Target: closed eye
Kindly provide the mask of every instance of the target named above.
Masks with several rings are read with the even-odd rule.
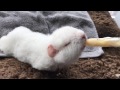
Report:
[[[65,47],[69,45],[70,43],[70,42],[66,44],[65,43]]]

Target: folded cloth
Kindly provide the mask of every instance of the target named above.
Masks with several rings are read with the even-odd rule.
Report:
[[[0,37],[1,37],[7,34],[15,28],[20,26],[24,26],[36,32],[40,32],[46,34],[50,34],[55,30],[60,27],[68,25],[69,26],[73,26],[73,27],[81,29],[86,33],[88,39],[89,38],[98,38],[98,34],[96,30],[96,28],[92,20],[87,12],[88,11],[0,11]],[[86,46],[84,50],[80,56],[80,58],[98,57],[102,55],[104,53],[101,47],[90,47]],[[0,52],[0,57],[7,57],[7,56]]]

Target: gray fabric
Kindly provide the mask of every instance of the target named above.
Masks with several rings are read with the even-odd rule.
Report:
[[[95,26],[88,13],[86,12],[88,11],[0,11],[0,37],[1,37],[7,34],[11,31],[16,27],[21,26],[25,26],[29,28],[34,31],[39,32],[46,34],[51,33],[56,29],[61,27],[62,26],[68,25],[71,26],[82,29],[86,34],[88,38],[93,38],[91,37],[97,38],[98,36]],[[102,55],[104,53],[101,47],[86,47],[81,56],[79,57],[82,58],[97,57]],[[7,56],[3,55],[5,54],[0,53],[0,56],[7,57]]]

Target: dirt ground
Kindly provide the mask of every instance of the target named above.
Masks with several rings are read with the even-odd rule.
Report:
[[[39,71],[35,69],[33,69],[30,65],[22,63],[13,58],[0,58],[0,79],[118,79],[120,75],[120,48],[103,48],[103,49],[105,52],[106,53],[102,56],[98,58],[95,58],[81,59],[70,66],[70,67],[59,70],[55,72],[51,72]],[[120,31],[115,23],[110,16],[110,15],[108,12],[104,11],[89,11],[89,13],[95,24],[98,31],[100,37],[104,37],[109,36],[116,37],[120,36]]]

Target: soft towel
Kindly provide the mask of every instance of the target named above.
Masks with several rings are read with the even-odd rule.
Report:
[[[15,28],[20,26],[24,26],[36,32],[40,32],[46,34],[50,34],[55,30],[60,27],[68,25],[69,26],[73,26],[73,27],[81,29],[86,33],[88,39],[89,38],[98,38],[98,34],[96,30],[96,28],[92,20],[87,12],[88,11],[0,11],[0,37],[1,37],[7,34]],[[84,58],[97,57],[101,56],[104,52],[101,47],[90,47],[86,46],[84,50],[80,56],[80,58]],[[0,57],[8,57],[5,55],[1,53],[3,52],[0,52]]]

